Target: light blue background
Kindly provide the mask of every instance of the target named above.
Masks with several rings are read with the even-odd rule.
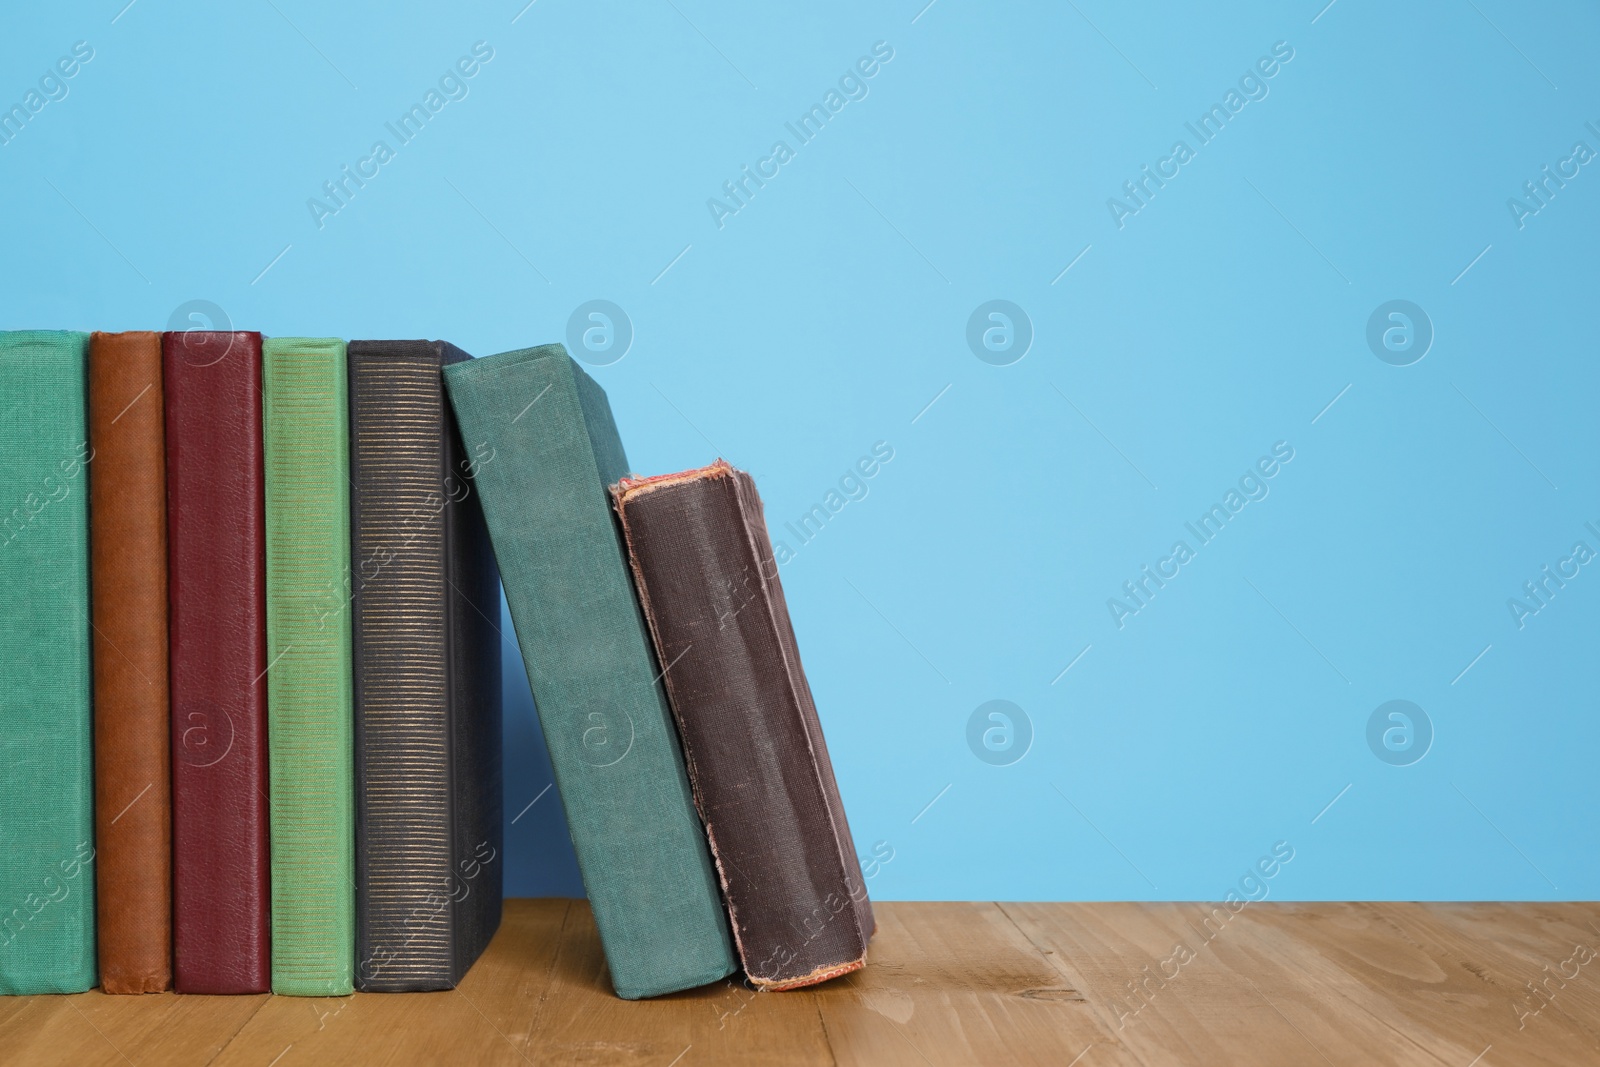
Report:
[[[479,355],[564,338],[572,310],[598,297],[624,307],[637,335],[625,359],[592,371],[608,391],[635,468],[648,474],[726,459],[755,473],[777,538],[879,440],[895,456],[781,572],[858,845],[894,858],[870,870],[877,898],[1219,898],[1278,840],[1296,853],[1269,885],[1273,898],[1595,898],[1600,892],[1596,636],[1600,566],[1589,565],[1519,630],[1506,601],[1600,524],[1595,323],[1600,165],[1590,164],[1519,230],[1506,202],[1580,140],[1600,151],[1599,17],[1591,6],[1480,0],[1400,7],[1360,0],[1128,8],[1117,4],[815,3],[789,10],[688,0],[341,7],[280,0],[236,5],[112,0],[9,12],[0,42],[0,104],[10,105],[80,39],[95,55],[0,153],[5,228],[0,327],[161,328],[186,300],[214,301],[233,326],[277,334],[446,338]],[[523,811],[550,780],[519,663],[507,665],[508,893],[581,893],[554,791]],[[1117,628],[1106,605],[1279,440],[1295,459],[1138,614]],[[1157,159],[1277,41],[1295,54],[1217,138],[1119,230],[1106,201]],[[706,202],[769,146],[879,40],[894,59],[722,229]],[[1405,368],[1379,361],[1364,339],[1368,315],[1391,298],[1419,303],[1437,332],[1427,357]],[[967,316],[991,298],[1017,302],[1037,333],[1020,363],[992,367],[967,348]],[[1417,702],[1436,732],[1424,759],[1392,767],[1367,748],[1367,717],[1391,698]],[[967,748],[967,717],[996,697],[1021,706],[1035,734],[1020,762],[993,767]],[[494,56],[409,145],[384,130],[480,40]],[[305,203],[380,138],[397,154],[320,230]]]

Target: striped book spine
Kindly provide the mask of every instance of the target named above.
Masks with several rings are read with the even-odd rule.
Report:
[[[441,367],[471,358],[444,341],[352,341],[349,346],[352,498],[352,622],[355,659],[357,989],[364,991],[439,990],[455,986],[497,929],[501,913],[501,672],[498,579],[473,481],[481,457],[466,456],[444,398]]]

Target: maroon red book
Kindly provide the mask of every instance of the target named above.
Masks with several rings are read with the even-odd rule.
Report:
[[[167,469],[172,749],[174,985],[178,993],[236,994],[269,992],[270,982],[265,553],[265,518],[261,389],[261,334],[190,331],[163,335]]]

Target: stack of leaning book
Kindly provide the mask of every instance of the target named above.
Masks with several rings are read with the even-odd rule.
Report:
[[[628,1000],[674,992],[743,972],[757,989],[798,989],[863,967],[874,921],[752,478],[724,463],[655,478],[632,476],[604,391],[556,344],[474,360],[447,342],[268,338],[256,333],[0,333],[0,564],[0,592],[13,609],[0,648],[0,993],[151,992],[317,995],[454,988],[497,931],[502,908],[501,638],[495,623],[503,586],[615,992]]]

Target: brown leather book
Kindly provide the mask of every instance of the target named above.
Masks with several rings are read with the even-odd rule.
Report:
[[[758,496],[751,476],[720,461],[706,468],[652,478],[625,478],[612,489],[645,617],[655,643],[699,813],[704,822],[743,967],[754,986],[777,991],[810,985],[861,969],[875,923],[812,696],[804,674]]]
[[[96,333],[90,339],[88,366],[90,465],[91,606],[93,624],[93,670],[98,963],[102,989],[107,993],[164,992],[172,986],[170,745],[165,450],[161,337],[154,332]]]

